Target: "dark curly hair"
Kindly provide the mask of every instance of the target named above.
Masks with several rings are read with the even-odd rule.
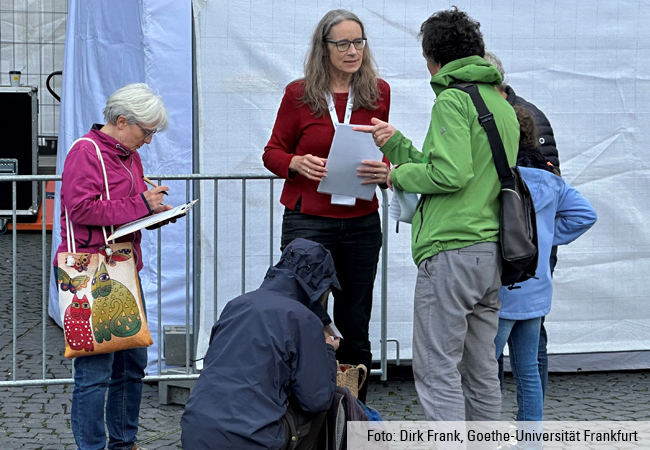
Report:
[[[422,45],[425,56],[433,63],[438,63],[443,66],[452,61],[466,57],[477,55],[483,57],[485,53],[485,47],[482,34],[480,30],[480,23],[474,20],[454,5],[450,10],[439,11],[427,19],[421,26],[419,37],[422,39]]]
[[[528,146],[537,147],[538,143],[537,128],[531,112],[525,108],[520,106],[513,106],[520,128],[520,146]]]
[[[528,167],[545,170],[553,173],[559,176],[559,173],[543,154],[539,148],[539,144],[536,125],[532,113],[528,110],[519,106],[513,106],[520,126],[520,134],[519,147],[516,165],[522,167]]]

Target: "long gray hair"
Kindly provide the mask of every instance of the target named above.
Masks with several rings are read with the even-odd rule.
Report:
[[[341,9],[329,11],[320,21],[313,32],[310,49],[305,60],[304,69],[305,93],[299,100],[304,104],[308,105],[317,118],[326,114],[328,110],[326,95],[331,92],[331,83],[329,52],[329,47],[325,41],[328,37],[332,27],[344,21],[349,20],[355,21],[361,27],[362,37],[366,37],[363,23],[354,13]],[[372,110],[377,109],[380,92],[377,85],[377,73],[376,66],[369,47],[368,43],[363,50],[360,69],[352,77],[351,84],[355,97],[353,110],[363,107]]]

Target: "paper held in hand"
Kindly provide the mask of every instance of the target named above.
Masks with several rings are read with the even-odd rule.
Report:
[[[361,183],[364,179],[357,176],[357,168],[361,166],[361,161],[369,160],[382,161],[383,155],[375,144],[371,134],[355,131],[351,128],[358,125],[338,124],[327,160],[326,168],[328,169],[327,176],[322,179],[317,189],[319,193],[336,194],[359,198],[365,200],[372,200],[377,184],[362,185]]]
[[[132,222],[123,225],[107,238],[109,241],[129,234],[139,230],[176,217],[186,214],[198,200],[198,198],[188,203],[176,207],[168,211],[156,214],[150,215]]]

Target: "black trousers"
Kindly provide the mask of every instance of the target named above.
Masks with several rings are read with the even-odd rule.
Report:
[[[381,223],[378,212],[356,218],[338,219],[309,215],[300,213],[298,204],[296,211],[285,209],[283,219],[281,245],[282,249],[294,239],[303,238],[318,242],[330,251],[334,260],[337,275],[342,290],[333,289],[334,303],[333,307],[334,315],[333,320],[343,336],[336,356],[340,363],[355,364],[364,364],[370,371],[372,360],[372,356],[369,338],[369,324],[371,314],[374,284],[382,241]],[[366,382],[359,393],[359,399],[365,403],[367,390]]]

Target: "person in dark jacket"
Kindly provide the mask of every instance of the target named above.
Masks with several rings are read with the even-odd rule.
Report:
[[[340,289],[331,255],[322,245],[299,237],[287,245],[278,263],[269,269],[260,288],[229,301],[213,328],[203,369],[187,404],[181,420],[183,448],[192,450],[211,449],[309,449],[313,447],[336,387],[336,364],[335,351],[340,339],[328,332],[331,319],[318,300],[333,287]]]
[[[514,107],[519,106],[527,110],[532,114],[537,133],[536,138],[539,144],[538,151],[552,164],[558,175],[561,175],[559,156],[552,127],[549,120],[541,110],[523,98],[516,95],[515,91],[505,82],[505,72],[501,60],[493,53],[486,50],[484,59],[498,70],[503,80],[501,85],[496,86],[497,91]],[[543,393],[545,395],[548,379],[548,366],[547,345],[548,339],[544,323],[544,316],[541,320],[540,337],[538,352],[538,361]],[[557,246],[552,246],[549,261],[552,277],[557,261]],[[503,380],[503,359],[502,356],[499,360],[499,379]],[[516,372],[516,363],[511,362],[511,369]]]
[[[553,130],[549,120],[543,112],[532,103],[521,97],[516,94],[512,87],[507,84],[505,77],[505,72],[501,61],[493,52],[486,51],[484,59],[498,70],[501,75],[503,80],[501,84],[495,87],[507,101],[513,106],[520,106],[530,111],[533,116],[537,130],[537,137],[539,144],[539,150],[558,171],[560,171],[560,161]]]

